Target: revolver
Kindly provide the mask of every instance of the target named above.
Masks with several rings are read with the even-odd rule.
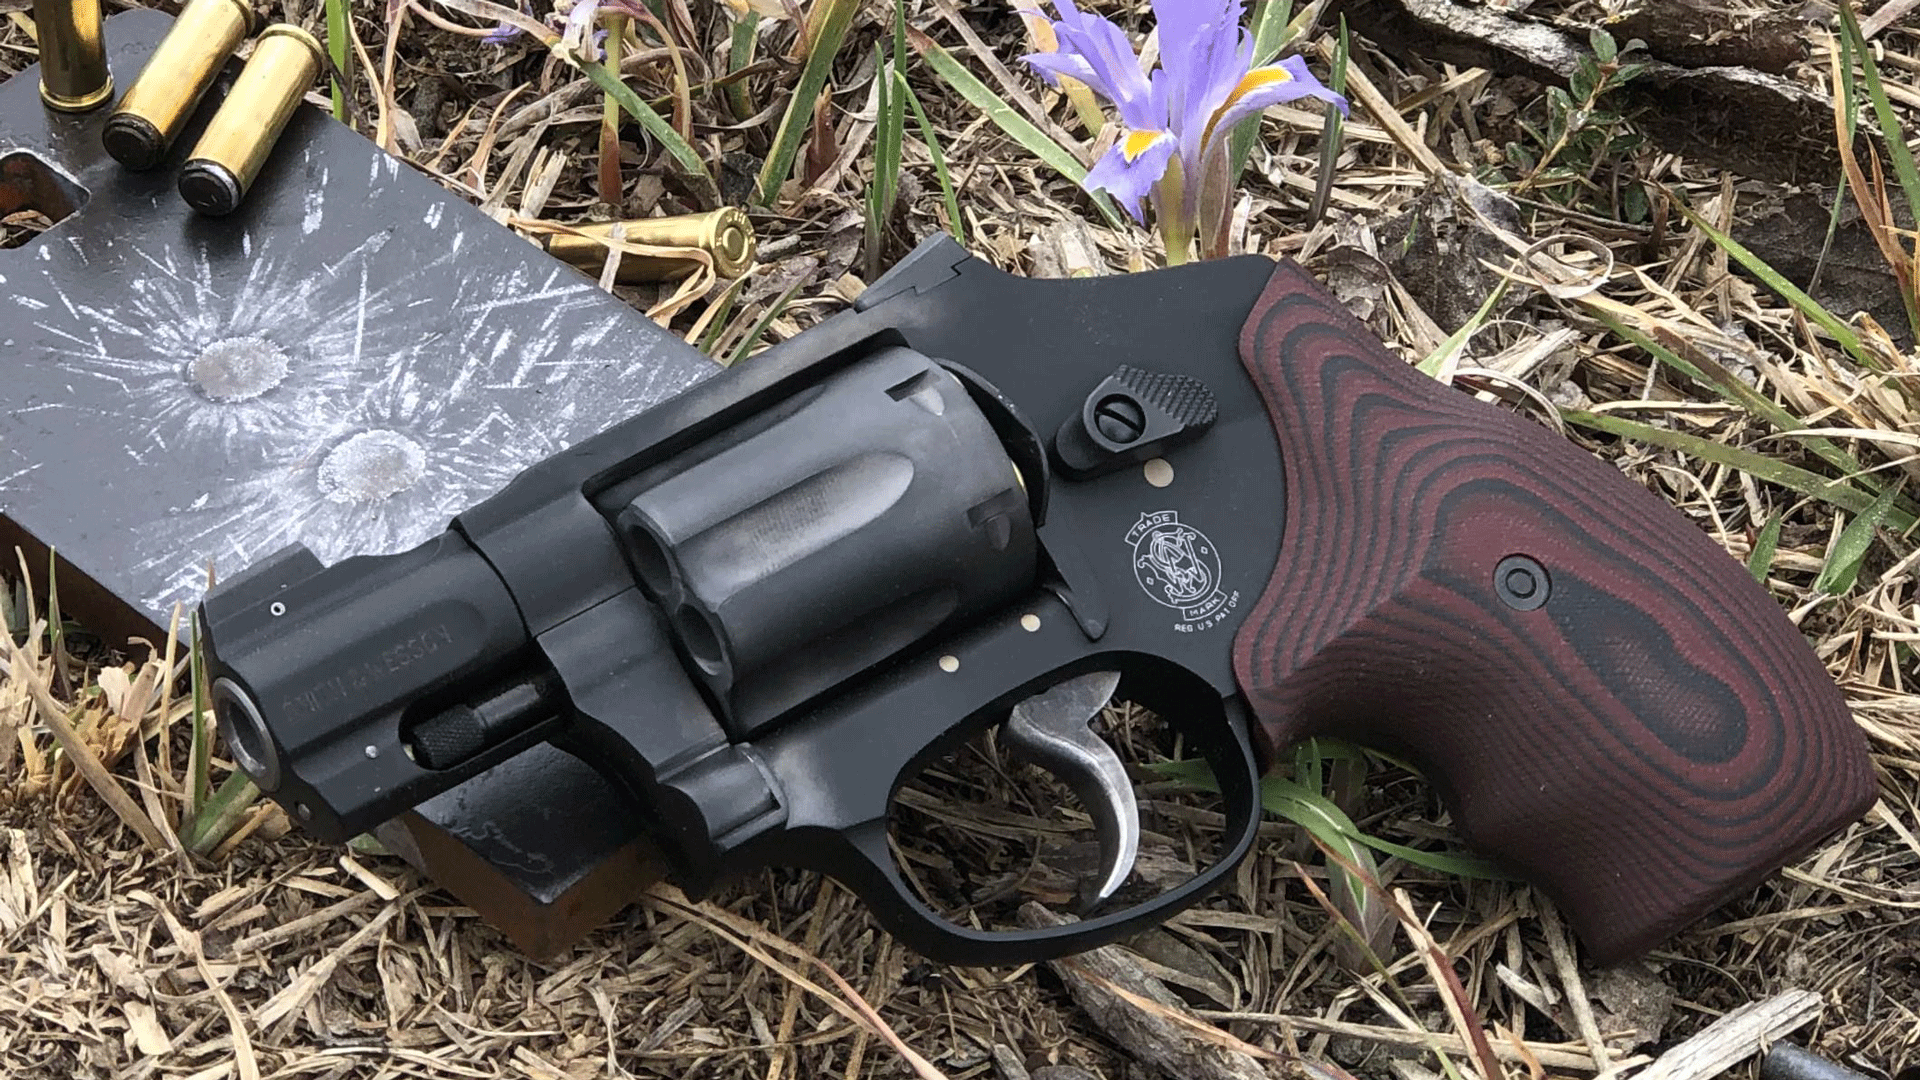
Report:
[[[324,565],[296,544],[212,591],[199,610],[217,720],[238,766],[316,837],[343,841],[544,740],[574,750],[630,794],[678,884],[695,897],[769,864],[820,870],[852,889],[893,935],[933,960],[998,965],[1056,957],[1135,933],[1206,897],[1255,845],[1261,773],[1297,740],[1325,734],[1404,755],[1423,769],[1467,842],[1552,896],[1598,963],[1641,953],[1866,812],[1877,793],[1864,737],[1818,658],[1766,590],[1672,507],[1542,426],[1425,378],[1396,357],[1297,264],[1252,256],[1123,276],[1039,281],[1007,276],[942,237],[923,244],[844,313],[532,467],[416,549]],[[1071,787],[1099,834],[1088,916],[1062,925],[995,930],[944,916],[911,886],[888,846],[889,804],[917,769],[997,724],[999,741]],[[1125,768],[1088,722],[1115,694],[1157,711],[1218,783],[1221,833],[1212,863],[1143,902],[1115,905],[1139,850],[1139,811]]]

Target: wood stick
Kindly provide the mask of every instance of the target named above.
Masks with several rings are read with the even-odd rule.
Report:
[[[1920,0],[1889,0],[1871,16],[1862,21],[1861,30],[1864,38],[1871,39],[1885,29],[1914,11],[1915,7],[1920,7]]]
[[[1230,1044],[1247,1045],[1200,1019],[1158,981],[1147,974],[1128,951],[1116,946],[1106,946],[1048,963],[1087,1017],[1127,1052],[1166,1075],[1191,1080],[1267,1080],[1269,1072],[1255,1056]],[[1021,907],[1019,920],[1028,927],[1056,926],[1066,921],[1035,902]],[[1258,1053],[1272,1055],[1255,1047],[1246,1047]]]
[[[1391,1046],[1464,1055],[1469,1049],[1464,1038],[1456,1033],[1410,1031],[1310,1016],[1249,1012],[1203,1011],[1196,1014],[1204,1019],[1219,1021],[1239,1021],[1287,1026],[1306,1032],[1353,1038]],[[1529,1054],[1544,1067],[1596,1072],[1591,1054],[1578,1044],[1545,1045],[1531,1042],[1525,1044],[1526,1054],[1505,1041],[1495,1039],[1490,1042],[1495,1055],[1503,1060],[1525,1063]]]
[[[1635,1080],[1704,1080],[1718,1075],[1760,1051],[1763,1047],[1817,1018],[1824,1004],[1820,995],[1806,990],[1792,989],[1731,1011],[1705,1029],[1661,1055],[1652,1065],[1636,1076]]]

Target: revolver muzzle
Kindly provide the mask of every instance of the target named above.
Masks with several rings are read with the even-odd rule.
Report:
[[[288,548],[211,594],[202,606],[200,626],[207,645],[216,716],[237,763],[307,829],[325,839],[343,839],[379,823],[526,744],[528,732],[558,713],[528,656],[528,642],[516,607],[492,569],[457,533],[448,532],[406,553],[352,558],[325,569],[305,547]]]

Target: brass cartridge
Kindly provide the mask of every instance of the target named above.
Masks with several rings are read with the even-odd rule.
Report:
[[[159,164],[206,92],[233,53],[250,31],[255,17],[246,0],[190,0],[106,122],[102,138],[106,151],[126,168],[147,170]]]
[[[191,153],[180,175],[179,189],[184,200],[197,211],[213,216],[225,215],[237,209],[304,94],[322,70],[323,52],[317,40],[296,26],[281,23],[263,30],[245,67]]]
[[[80,112],[92,109],[112,98],[113,81],[106,57],[100,0],[33,0],[33,17],[41,64],[40,94],[47,105],[61,111]]]
[[[573,226],[586,235],[552,234],[541,239],[548,253],[591,274],[599,274],[609,252],[605,240],[612,239],[616,225],[624,231],[620,239],[633,244],[666,247],[697,248],[709,254],[719,277],[737,277],[752,264],[757,242],[750,222],[743,211],[730,207],[704,213],[610,223]],[[616,280],[625,284],[668,280],[690,274],[698,264],[689,259],[622,253]]]

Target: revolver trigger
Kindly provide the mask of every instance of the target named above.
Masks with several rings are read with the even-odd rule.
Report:
[[[1136,797],[1121,760],[1109,745],[1089,728],[1090,722],[1110,700],[1121,678],[1117,672],[1097,672],[1068,679],[1015,705],[1001,735],[1016,757],[1050,772],[1072,789],[1096,825],[1105,873],[1093,895],[1096,902],[1113,896],[1131,873],[1138,853],[1140,828]]]

